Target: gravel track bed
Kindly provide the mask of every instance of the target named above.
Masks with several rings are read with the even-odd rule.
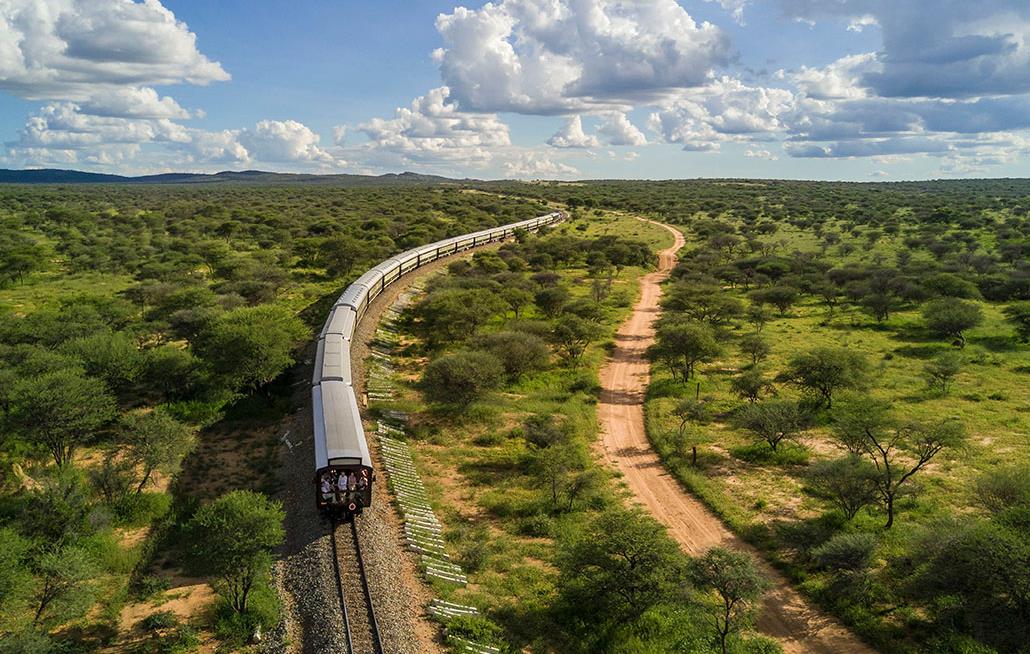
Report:
[[[283,620],[262,645],[262,651],[286,654],[348,654],[332,558],[328,521],[319,514],[313,500],[313,440],[309,384],[297,383],[298,403],[304,407],[283,425],[290,432],[282,447],[283,490],[280,497],[286,513],[286,543],[272,574],[275,586],[283,602]],[[387,654],[441,654],[446,651],[440,640],[440,627],[425,614],[432,595],[419,573],[417,557],[403,547],[401,522],[392,504],[377,439],[369,437],[369,446],[378,475],[373,484],[373,505],[358,518],[358,533],[383,647]],[[457,257],[450,257],[427,265],[395,282],[376,298],[357,327],[352,342],[352,375],[357,396],[362,398],[369,346],[383,312],[415,281],[440,270]],[[310,366],[301,370],[301,380],[310,380]],[[314,345],[307,350],[308,359],[313,359]],[[497,248],[493,244],[479,249]]]

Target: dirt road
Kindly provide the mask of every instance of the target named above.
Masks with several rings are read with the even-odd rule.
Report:
[[[654,338],[653,322],[659,313],[660,282],[666,278],[676,262],[676,252],[685,244],[682,234],[668,226],[655,222],[675,235],[675,245],[659,253],[659,269],[641,279],[641,294],[632,314],[617,333],[615,349],[600,374],[602,390],[598,411],[605,455],[608,461],[622,472],[629,488],[647,511],[664,524],[686,552],[696,554],[716,545],[747,551],[758,557],[757,552],[730,532],[721,521],[671,477],[650,446],[644,427],[643,403],[650,376],[645,350]],[[761,632],[778,640],[788,654],[873,654],[875,650],[862,643],[841,624],[808,603],[791,587],[783,576],[759,559],[761,567],[774,586],[763,602],[758,624]]]

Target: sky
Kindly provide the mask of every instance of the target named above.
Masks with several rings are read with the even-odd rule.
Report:
[[[747,177],[873,181],[965,177],[1030,177],[1030,2],[1019,0],[506,0],[458,3],[430,0],[0,0],[0,168],[56,167],[125,174],[256,169],[292,172],[377,174],[410,171],[458,177],[540,179]]]

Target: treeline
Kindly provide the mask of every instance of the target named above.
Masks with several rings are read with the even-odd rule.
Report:
[[[543,206],[481,194],[425,187],[359,189],[244,187],[74,187],[6,187],[0,190],[0,299],[0,320],[0,530],[1,548],[0,639],[44,651],[77,643],[104,644],[116,639],[120,608],[130,599],[146,596],[145,590],[125,583],[150,548],[128,549],[119,542],[122,530],[141,528],[169,514],[171,498],[165,491],[204,429],[219,421],[233,402],[263,389],[294,363],[296,352],[325,314],[317,309],[301,318],[303,309],[338,294],[353,275],[404,247],[544,213]],[[281,513],[261,495],[224,498],[193,520],[196,502],[180,497],[171,529],[184,538],[204,520],[210,534],[196,541],[211,547],[184,553],[182,560],[200,562],[195,571],[210,574],[226,597],[223,636],[248,638],[255,624],[276,620],[266,597],[250,612],[249,589],[267,596],[257,579],[277,538]],[[263,540],[233,543],[217,538],[234,530],[231,506],[254,513],[252,524],[270,524]],[[154,632],[190,641],[190,634],[154,618]]]
[[[1030,291],[1027,261],[1012,249],[1027,227],[1026,217],[1008,215],[999,219],[981,216],[979,232],[946,223],[901,221],[897,229],[864,227],[840,221],[794,233],[791,238],[816,238],[815,247],[788,249],[787,241],[776,243],[782,225],[770,220],[697,219],[690,226],[694,242],[674,271],[663,298],[664,310],[650,354],[678,380],[680,399],[672,410],[679,427],[658,437],[658,446],[683,476],[704,489],[705,464],[698,462],[697,446],[711,423],[720,422],[753,439],[753,446],[732,450],[732,456],[797,477],[805,494],[822,504],[821,516],[759,524],[742,518],[739,507],[718,506],[740,532],[788,566],[807,589],[886,651],[1023,652],[1029,639],[1030,595],[1022,590],[1030,580],[1030,471],[1021,457],[980,475],[971,494],[972,512],[939,507],[897,536],[893,529],[927,492],[931,464],[941,458],[961,461],[973,447],[962,419],[946,414],[919,420],[908,413],[883,367],[858,348],[821,344],[820,330],[877,330],[931,345],[915,348],[928,399],[951,394],[955,380],[978,355],[964,355],[968,332],[983,324],[988,301],[996,302],[1009,323],[1007,335],[989,337],[993,349],[1016,349],[1027,339]],[[791,319],[802,307],[823,314],[817,328],[792,328],[796,336],[772,366],[773,341],[766,336],[768,323]],[[719,378],[736,401],[695,394],[694,380],[703,370],[709,387]],[[872,249],[887,234],[902,245],[891,258],[881,253],[849,258],[858,248]],[[838,455],[815,454],[808,445],[824,433]],[[901,311],[914,318],[891,321]],[[718,361],[719,371],[703,368]]]
[[[913,222],[945,224],[957,223],[964,229],[975,229],[1001,212],[1024,217],[1030,209],[1030,179],[941,180],[920,182],[862,183],[776,180],[714,179],[651,181],[612,180],[587,181],[574,184],[553,183],[487,182],[479,187],[532,198],[543,198],[564,203],[571,207],[615,209],[652,214],[667,222],[686,224],[700,214],[712,217],[726,216],[748,222],[761,217],[797,225],[816,225],[832,219],[850,221],[860,225],[873,225],[908,215]]]

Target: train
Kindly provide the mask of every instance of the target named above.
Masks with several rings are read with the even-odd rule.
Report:
[[[335,518],[351,519],[372,505],[375,472],[363,426],[351,372],[351,343],[356,327],[373,301],[390,285],[406,274],[438,259],[480,246],[510,238],[519,230],[533,231],[565,220],[565,213],[559,211],[530,219],[443,240],[406,251],[380,263],[364,273],[345,289],[335,303],[319,334],[313,372],[311,393],[315,457],[314,481],[316,501],[319,510]]]

